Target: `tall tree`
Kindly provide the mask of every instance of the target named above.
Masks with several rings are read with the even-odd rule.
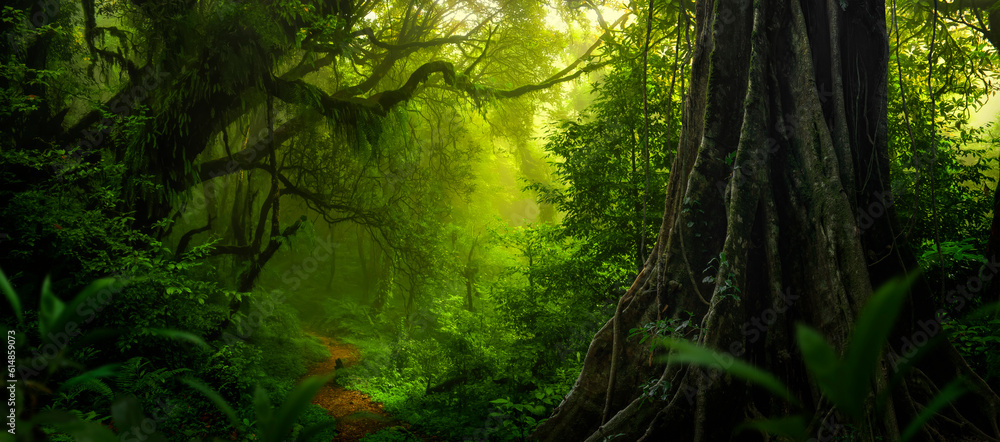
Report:
[[[876,288],[895,275],[918,270],[916,261],[903,236],[891,201],[886,132],[886,88],[888,51],[884,3],[880,0],[798,2],[777,0],[697,0],[695,10],[697,28],[690,87],[684,105],[683,128],[667,186],[665,211],[656,246],[638,277],[620,300],[616,314],[594,337],[577,383],[556,411],[532,436],[541,440],[659,440],[666,435],[678,440],[725,440],[733,437],[733,429],[748,417],[790,414],[789,405],[737,380],[685,365],[657,363],[649,346],[626,338],[625,331],[662,318],[677,318],[690,311],[701,324],[698,342],[741,358],[779,375],[814,416],[812,429],[848,420],[825,401],[792,350],[794,322],[804,322],[816,328],[842,352],[857,314]],[[979,390],[948,408],[921,430],[924,440],[1000,439],[997,421],[1000,400],[949,345],[942,345],[915,363],[914,369],[893,391],[885,416],[869,413],[857,436],[864,440],[895,440],[943,384],[962,374]],[[885,391],[898,359],[908,355],[907,339],[937,327],[930,288],[921,281],[914,286],[873,381],[874,391]],[[653,379],[669,394],[644,397],[641,385]],[[724,160],[734,153],[732,166]]]

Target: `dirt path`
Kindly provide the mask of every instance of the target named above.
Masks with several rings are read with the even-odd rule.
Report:
[[[355,442],[368,435],[383,429],[396,426],[406,426],[388,416],[381,404],[372,401],[371,397],[357,391],[347,390],[333,381],[322,387],[312,402],[328,410],[337,420],[337,436],[331,441],[340,442]],[[339,358],[344,366],[348,367],[360,361],[360,353],[356,347],[333,339],[310,333],[320,339],[330,352],[329,358],[312,366],[306,376],[333,373],[336,368],[336,362]]]

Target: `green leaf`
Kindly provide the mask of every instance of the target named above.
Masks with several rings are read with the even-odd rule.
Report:
[[[778,396],[793,404],[798,405],[797,400],[783,383],[772,374],[757,368],[728,354],[723,354],[707,348],[696,345],[686,340],[675,338],[666,338],[661,342],[665,346],[675,351],[666,358],[668,362],[685,363],[697,366],[722,370],[734,376],[759,385],[769,390]],[[661,357],[661,361],[665,358]]]
[[[49,336],[48,331],[57,334],[64,332],[72,336],[79,333],[67,326],[72,320],[81,318],[80,309],[90,298],[116,284],[116,280],[111,278],[105,278],[93,282],[83,289],[68,305],[61,302],[43,283],[42,298],[42,308],[43,312],[47,311],[50,319],[46,326],[40,317],[40,329],[45,326],[46,330],[43,334],[43,339],[53,340],[59,336]]]
[[[69,387],[94,379],[106,377],[112,377],[116,375],[121,364],[117,363],[112,363],[96,368],[74,377],[61,384],[58,389],[60,391],[66,391]]]
[[[834,349],[818,331],[800,323],[797,327],[797,341],[807,369],[816,381],[822,393],[841,409],[853,413],[859,410],[860,402],[846,395],[846,391],[841,387],[844,380],[843,365],[842,361],[838,358]]]
[[[152,335],[190,342],[209,351],[211,348],[202,338],[189,332],[169,329],[155,329],[149,329],[149,331]]]
[[[219,410],[223,412],[233,425],[238,427],[239,423],[236,412],[231,405],[209,386],[196,378],[187,377],[180,380],[200,393],[211,401]]]
[[[794,440],[805,440],[809,439],[806,422],[803,416],[797,415],[778,418],[749,421],[740,425],[734,430],[734,434],[750,429],[765,433],[771,436],[781,436],[790,438]]]
[[[862,412],[860,406],[870,389],[870,381],[890,333],[894,325],[911,286],[920,273],[914,272],[904,278],[895,278],[883,284],[871,298],[863,309],[856,322],[845,353],[844,378],[842,386],[845,390],[843,394],[857,401],[860,407],[843,410],[860,419]]]
[[[23,313],[19,297],[11,285],[5,274],[0,269],[0,289],[4,294],[19,322],[23,322]]]
[[[968,391],[963,378],[957,378],[942,388],[940,392],[921,412],[907,427],[902,434],[900,441],[904,442],[913,438],[924,424],[935,414],[941,409],[961,396]]]
[[[272,440],[265,437],[269,434],[266,430],[270,428],[274,412],[273,407],[270,401],[267,391],[258,385],[255,390],[254,397],[254,406],[258,428],[263,429],[262,434],[265,442],[269,442]]]
[[[39,317],[39,330],[42,337],[48,336],[51,331],[57,329],[56,324],[65,310],[65,304],[52,293],[50,277],[47,275],[42,284]]]
[[[319,390],[334,377],[331,375],[313,376],[306,379],[300,383],[290,392],[285,401],[278,410],[274,420],[267,433],[270,436],[269,441],[276,441],[283,440],[287,437],[298,417],[309,405]]]

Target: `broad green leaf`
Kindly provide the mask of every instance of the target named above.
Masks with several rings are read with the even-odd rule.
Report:
[[[662,341],[665,346],[675,351],[666,358],[668,362],[684,363],[709,368],[718,369],[745,380],[759,385],[769,390],[778,396],[793,404],[798,405],[798,401],[792,395],[786,386],[772,374],[757,368],[730,355],[720,353],[710,349],[696,345],[686,340],[675,338],[666,338]]]
[[[4,294],[14,313],[19,323],[23,321],[23,313],[19,297],[13,288],[2,270],[0,270],[0,289]]]
[[[834,349],[818,331],[803,324],[798,324],[796,338],[806,366],[810,374],[816,381],[822,393],[840,408],[853,414],[859,412],[861,403],[846,395],[847,391],[842,388],[844,378],[842,361],[838,358]]]
[[[300,414],[309,406],[313,398],[322,387],[334,377],[331,374],[324,376],[313,376],[304,380],[295,387],[289,394],[278,410],[273,421],[268,430],[269,440],[272,441],[284,440],[288,435]]]
[[[121,364],[117,363],[113,363],[102,366],[73,377],[60,385],[58,389],[60,391],[66,391],[69,387],[94,379],[115,376]]]
[[[851,334],[845,356],[844,373],[845,377],[842,386],[845,395],[860,404],[868,394],[870,387],[870,380],[875,371],[876,366],[911,286],[920,273],[914,272],[904,278],[895,278],[883,284],[871,298],[862,310]],[[860,407],[845,411],[860,419],[861,411]]]
[[[41,293],[39,317],[39,330],[43,339],[48,336],[50,332],[57,329],[57,322],[65,310],[66,306],[59,298],[55,296],[51,290],[51,281],[49,276],[46,276],[42,284]]]
[[[942,388],[940,392],[921,412],[907,427],[902,434],[900,441],[904,442],[913,438],[924,424],[935,414],[941,409],[961,396],[968,391],[963,378],[957,378]]]
[[[262,387],[258,385],[255,390],[254,397],[254,406],[258,428],[263,429],[264,442],[270,442],[271,440],[265,438],[268,434],[267,431],[271,426],[271,422],[274,412],[268,393]]]
[[[779,418],[748,421],[740,425],[734,430],[734,435],[748,429],[756,430],[771,436],[781,436],[790,438],[796,440],[805,440],[809,439],[806,420],[803,416],[798,415]]]
[[[159,336],[179,340],[188,341],[207,350],[212,348],[199,337],[189,332],[170,329],[155,329],[148,329],[152,335]]]
[[[807,367],[812,374],[822,377],[828,377],[837,373],[841,362],[837,357],[835,351],[818,331],[810,327],[800,323],[797,327],[797,341],[800,349],[803,353],[803,358]]]
[[[71,337],[79,333],[77,329],[79,324],[70,324],[71,321],[78,320],[85,322],[90,319],[84,317],[96,314],[96,309],[84,304],[89,302],[93,296],[100,293],[104,290],[114,290],[110,287],[117,284],[114,278],[104,278],[93,282],[86,287],[68,304],[64,304],[43,286],[42,301],[42,308],[43,314],[47,309],[51,315],[48,324],[40,318],[40,328],[45,326],[47,330],[42,333],[43,339],[48,339],[58,344],[57,340],[64,338],[63,334]],[[110,302],[110,297],[100,302]],[[45,306],[50,303],[50,307]]]
[[[239,423],[236,412],[233,408],[221,395],[206,384],[195,378],[187,377],[180,380],[194,389],[210,400],[219,410],[223,412],[233,425],[238,427]]]

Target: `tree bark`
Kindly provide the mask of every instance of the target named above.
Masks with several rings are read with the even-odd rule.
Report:
[[[658,362],[648,345],[624,338],[623,332],[655,320],[693,313],[701,328],[686,337],[776,374],[813,415],[809,431],[824,441],[849,421],[823,400],[795,351],[794,323],[811,324],[842,352],[857,314],[874,290],[890,277],[918,269],[916,261],[900,232],[890,193],[886,124],[887,41],[883,1],[698,0],[696,4],[696,43],[691,66],[691,85],[685,100],[680,141],[667,186],[665,212],[655,247],[613,317],[594,337],[577,383],[554,413],[531,437],[538,440],[681,440],[712,441],[738,438],[763,439],[759,434],[732,432],[744,420],[791,415],[789,405],[760,389],[714,371]],[[928,440],[998,440],[998,398],[947,343],[916,363],[914,369],[892,393],[885,415],[869,414],[866,422],[856,423],[856,440],[895,440],[943,384],[962,374],[979,388],[930,421],[918,437]],[[883,392],[908,339],[936,319],[931,293],[925,282],[918,281],[895,329],[873,388]],[[657,379],[666,396],[643,397],[642,384]],[[723,160],[736,151],[732,167]]]

